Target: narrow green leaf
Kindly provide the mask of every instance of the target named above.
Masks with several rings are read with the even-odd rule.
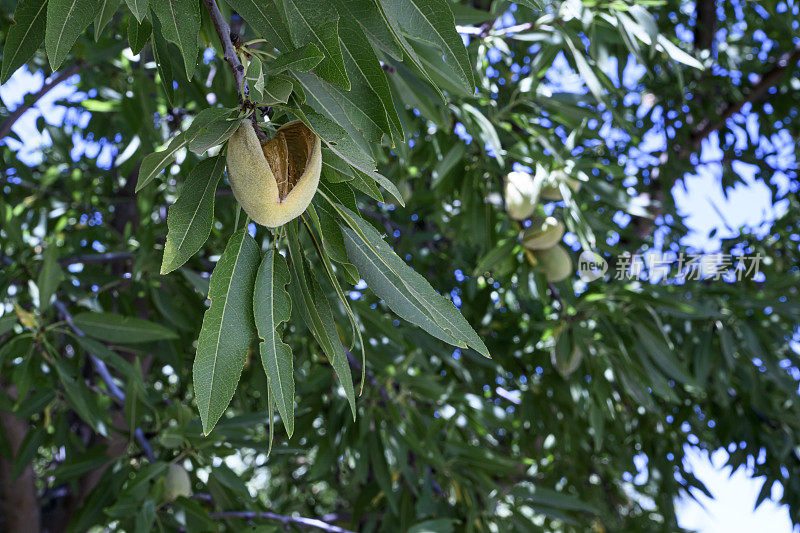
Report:
[[[126,378],[126,381],[136,376],[133,366],[126,359],[115,352],[102,343],[85,336],[83,337],[78,337],[77,340],[81,347],[88,353],[100,359],[106,363],[112,368]]]
[[[181,266],[202,247],[210,234],[213,221],[215,191],[225,169],[225,156],[219,155],[200,162],[192,171],[180,191],[178,198],[168,211],[167,222],[168,229],[161,268],[161,273],[165,275]]]
[[[467,5],[459,4],[455,4],[451,5],[454,16],[456,25],[469,25],[476,26],[488,21],[494,21],[496,15],[489,11],[474,8]]]
[[[240,121],[231,119],[236,112],[234,108],[206,108],[199,113],[186,131],[178,135],[172,139],[165,150],[150,154],[143,159],[140,168],[136,189],[137,193],[148,184],[175,159],[177,151],[186,146],[195,153],[202,154],[209,148],[222,143],[230,137],[238,126]]]
[[[293,281],[291,285],[293,300],[297,305],[298,311],[336,373],[342,385],[350,405],[354,420],[356,416],[355,395],[350,367],[342,344],[337,331],[330,305],[319,284],[314,277],[307,277],[305,259],[299,248],[295,224],[290,224],[286,226],[288,233],[288,240],[292,263]]]
[[[393,34],[395,40],[400,46],[404,54],[404,61],[406,61],[416,68],[419,72],[431,85],[436,91],[442,104],[446,102],[444,95],[441,90],[423,67],[421,60],[409,41],[404,36],[399,21],[394,18],[385,7],[383,1],[379,1],[375,5],[378,7],[383,18]]]
[[[14,11],[14,23],[7,31],[3,53],[2,69],[0,71],[0,84],[5,83],[17,69],[30,59],[42,43],[45,37],[45,25],[47,0],[21,0]]]
[[[704,68],[703,64],[697,59],[693,57],[671,41],[668,36],[662,34],[658,36],[658,45],[668,56],[678,63],[682,63],[688,66],[702,71]]]
[[[187,144],[187,139],[185,133],[181,133],[170,141],[166,149],[162,151],[150,154],[143,158],[139,170],[139,174],[135,191],[138,192],[148,184],[175,159],[176,152]]]
[[[60,68],[78,37],[94,18],[98,10],[99,0],[49,0],[47,10],[47,16],[45,38],[45,46],[53,72]]]
[[[10,475],[10,480],[16,480],[23,471],[38,453],[38,449],[42,444],[46,435],[43,427],[36,429],[31,428],[28,432],[20,445],[16,455],[13,459],[13,468]]]
[[[361,26],[352,17],[345,17],[340,20],[340,39],[348,75],[351,81],[352,89],[356,94],[361,93],[372,96],[365,103],[377,100],[374,112],[370,106],[369,112],[381,117],[381,121],[385,121],[390,130],[382,129],[396,143],[402,143],[404,139],[401,123],[392,99],[390,90],[386,75],[368,39]],[[382,106],[383,112],[379,111]]]
[[[293,43],[298,47],[311,43],[316,45],[325,57],[314,70],[321,78],[346,90],[350,90],[351,86],[346,71],[339,43],[338,27],[339,15],[331,4],[314,0],[281,0],[281,6]]]
[[[392,195],[402,207],[405,207],[405,202],[400,191],[393,182],[378,172],[367,173],[357,168],[353,167],[357,177],[362,177],[366,180],[367,179],[375,182]]]
[[[152,49],[154,58],[160,78],[160,82],[167,98],[169,104],[173,105],[175,101],[175,89],[173,85],[173,81],[178,75],[176,71],[178,67],[173,64],[173,54],[170,48],[171,45],[167,42],[163,35],[161,27],[157,20],[153,18],[152,43]]]
[[[537,504],[567,511],[581,511],[595,514],[600,513],[595,507],[582,501],[574,496],[553,490],[535,486],[529,483],[515,485],[510,491],[510,495],[528,501],[535,509]]]
[[[264,85],[262,92],[262,99],[259,103],[266,105],[271,105],[279,103],[287,103],[294,87],[293,83],[289,79],[280,76],[270,78]]]
[[[205,436],[209,434],[231,401],[246,361],[248,348],[255,330],[252,308],[254,282],[260,258],[259,249],[254,239],[243,229],[234,234],[230,239],[212,274],[209,291],[210,307],[205,312],[193,368],[193,378],[196,399]]]
[[[138,318],[129,317],[113,313],[85,312],[74,316],[74,324],[88,336],[102,341],[114,343],[136,343],[175,339],[179,338],[174,332],[159,324]]]
[[[355,143],[346,130],[327,116],[311,111],[305,111],[300,117],[325,143],[332,152],[351,165],[368,174],[377,173],[375,161],[371,156]]]
[[[288,70],[294,70],[306,72],[314,68],[324,59],[324,55],[315,44],[311,43],[289,52],[280,54],[275,60],[268,65],[268,70],[270,74],[276,74]]]
[[[369,88],[359,84],[354,86],[352,90],[344,90],[325,81],[313,73],[294,72],[295,77],[301,83],[306,94],[307,103],[318,112],[326,115],[347,131],[349,137],[366,152],[369,148],[369,143],[379,142],[385,132],[391,134],[386,117],[385,111],[377,97]]]
[[[455,28],[455,20],[448,0],[410,0],[402,2],[398,2],[391,0],[380,0],[387,16],[398,24],[406,35],[413,39],[428,43],[438,48],[445,57],[445,62],[453,67],[461,85],[469,94],[473,93],[475,87],[471,64],[462,40]]]
[[[283,21],[273,0],[226,0],[229,5],[238,13],[256,33],[266,40],[274,47],[283,52],[293,49],[288,29]]]
[[[374,476],[378,485],[383,492],[391,507],[394,512],[398,512],[397,495],[393,489],[393,483],[391,473],[387,462],[383,444],[382,444],[379,433],[373,432],[367,442],[367,449],[369,457],[369,462],[374,472]]]
[[[58,263],[58,249],[52,242],[44,251],[43,263],[38,277],[37,286],[39,290],[39,309],[44,312],[49,306],[51,300],[64,276],[61,268]]]
[[[418,66],[413,63],[409,66],[424,69],[424,76],[431,80],[437,87],[450,93],[454,96],[469,97],[474,95],[474,89],[471,91],[464,87],[459,80],[458,70],[458,66],[447,62],[437,47],[429,44],[418,41],[411,41],[410,45],[416,53],[416,57],[420,64]]]
[[[12,330],[14,326],[18,321],[18,319],[15,314],[11,313],[0,317],[0,336],[4,335]]]
[[[455,142],[444,156],[437,162],[432,171],[432,182],[431,186],[435,188],[441,184],[443,179],[454,169],[460,164],[467,152],[466,145],[461,142]]]
[[[128,30],[128,35],[130,50],[135,54],[139,54],[149,39],[152,33],[152,25],[146,18],[140,23],[133,17],[129,19]]]
[[[136,19],[140,23],[143,21],[147,14],[148,6],[148,0],[126,0],[126,3]]]
[[[103,30],[118,10],[122,0],[101,0],[101,4],[94,21],[94,39],[96,43]]]
[[[212,108],[218,116],[206,122],[200,123],[196,119],[187,131],[187,138],[190,139],[187,146],[189,150],[199,155],[203,154],[212,147],[217,146],[225,142],[239,127],[241,120],[236,117],[236,110],[229,110],[225,108]]]
[[[346,224],[342,229],[350,260],[358,269],[372,291],[384,301],[400,317],[420,327],[433,336],[450,344],[464,348],[470,347],[486,357],[490,356],[485,344],[452,303],[433,289],[425,278],[416,272],[397,256],[375,229],[350,210],[336,203],[336,207]]]
[[[337,9],[342,17],[347,17],[359,23],[373,44],[390,55],[394,59],[399,61],[403,59],[403,51],[398,43],[388,22],[374,0],[348,0],[345,2],[337,2]]]
[[[261,90],[264,84],[264,79],[262,71],[262,61],[256,56],[251,57],[245,73],[245,79],[249,87],[250,97],[251,101],[260,101],[262,97]]]
[[[265,255],[258,270],[253,297],[253,308],[256,327],[261,340],[260,351],[263,366],[268,378],[268,385],[271,395],[271,401],[276,404],[289,437],[294,433],[294,386],[292,352],[290,347],[283,342],[277,328],[290,319],[292,303],[285,287],[291,281],[285,258],[272,248]]]
[[[363,392],[366,374],[366,350],[358,323],[347,298],[337,278],[331,261],[324,249],[321,222],[314,205],[310,205],[306,213],[302,214],[302,218],[324,267],[329,282],[334,289],[338,297],[340,304],[344,308],[352,327],[352,341],[348,348],[353,349],[357,340],[362,352],[361,377],[361,390],[359,394]],[[317,234],[313,229],[316,228]]]
[[[445,129],[449,127],[451,116],[449,112],[441,103],[442,99],[441,92],[435,92],[436,86],[423,83],[413,70],[401,63],[392,63],[396,73],[389,78],[394,90],[394,98],[409,108],[417,109],[424,118],[437,124],[440,128]]]
[[[329,205],[320,203],[317,205],[320,220],[319,229],[322,237],[323,247],[326,255],[341,265],[350,281],[354,284],[358,282],[360,277],[356,268],[349,260],[341,230],[336,222],[332,213],[328,211]]]
[[[542,10],[543,6],[539,0],[519,0],[519,3],[537,11]]]
[[[267,457],[270,457],[274,439],[274,412],[273,408],[274,402],[272,398],[270,381],[267,377],[267,416],[269,428],[268,442]]]
[[[156,513],[155,502],[151,499],[148,498],[141,507],[135,518],[134,529],[134,533],[148,533],[153,531],[153,525],[155,521]]]
[[[96,402],[97,398],[80,379],[76,379],[72,376],[64,362],[58,359],[54,359],[53,363],[56,369],[60,383],[64,389],[65,396],[69,404],[82,420],[83,419],[95,432],[106,437],[108,433],[108,426],[104,418],[107,413],[100,410]]]
[[[678,359],[673,350],[669,347],[657,336],[647,328],[639,323],[635,323],[634,328],[637,334],[640,346],[643,348],[643,355],[647,356],[669,377],[681,382],[682,383],[700,388],[700,386],[684,367],[683,363]]]
[[[495,154],[495,158],[501,166],[505,163],[502,155],[505,151],[502,146],[499,136],[493,124],[480,110],[473,106],[466,103],[462,105],[462,109],[471,116],[480,130],[481,145],[489,144]]]
[[[84,452],[73,454],[69,457],[65,458],[65,461],[61,462],[52,470],[53,482],[61,484],[76,479],[89,471],[94,470],[113,459],[104,453],[105,446],[97,445]]]
[[[176,44],[181,52],[185,67],[187,79],[191,79],[196,66],[198,51],[198,35],[200,31],[200,18],[199,3],[195,0],[165,0],[153,2],[152,7],[160,22],[163,35],[167,40]]]
[[[517,245],[516,239],[507,239],[493,248],[485,255],[481,257],[473,271],[473,276],[483,275],[486,272],[491,272],[499,265],[512,256],[512,252]]]

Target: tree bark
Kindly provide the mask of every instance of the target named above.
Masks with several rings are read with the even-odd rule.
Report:
[[[17,418],[13,413],[0,410],[0,426],[11,451],[12,457],[0,457],[0,484],[4,522],[0,525],[0,529],[8,533],[33,533],[41,531],[40,510],[35,481],[35,474],[31,465],[27,466],[17,478],[12,477],[14,461],[29,430],[28,421]],[[7,391],[12,398],[16,396],[16,390],[12,385]]]

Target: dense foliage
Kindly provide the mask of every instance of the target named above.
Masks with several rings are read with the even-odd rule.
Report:
[[[764,481],[763,500],[778,481],[794,522],[800,523],[800,479],[797,335],[800,225],[796,158],[800,3],[794,2],[683,2],[443,0],[6,0],[0,2],[3,84],[30,71],[56,72],[14,109],[0,106],[0,481],[0,529],[11,531],[161,530],[234,531],[251,522],[265,532],[290,527],[340,531],[678,530],[674,499],[707,490],[682,463],[686,443],[711,450],[727,446],[731,466],[749,465]],[[303,215],[276,229],[252,224],[230,189],[230,148],[238,128],[254,125],[265,139],[295,119],[323,141],[320,187]],[[702,276],[693,276],[684,220],[672,190],[703,165],[711,168],[725,189],[761,178],[782,214],[760,228],[730,228],[718,255],[701,256]],[[601,279],[552,276],[530,233],[547,215],[567,230],[561,246],[577,266],[581,250],[598,254],[610,265]],[[21,161],[19,118],[61,82],[76,87],[62,118],[35,121],[47,140],[38,159]],[[530,181],[532,205],[512,208],[507,175]],[[640,273],[636,256],[650,259]]]

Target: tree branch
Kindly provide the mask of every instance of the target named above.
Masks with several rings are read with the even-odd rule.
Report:
[[[113,253],[97,254],[90,254],[67,257],[59,259],[58,261],[61,266],[66,266],[74,264],[103,263],[109,262],[124,261],[132,259],[133,255],[131,252],[111,252]]]
[[[105,362],[98,358],[92,354],[88,354],[91,362],[94,369],[106,385],[109,391],[109,395],[120,403],[124,405],[126,398],[125,393],[117,386],[112,377]],[[85,337],[85,333],[77,327],[71,315],[64,304],[58,300],[55,300],[54,304],[69,328],[79,337]],[[155,462],[155,457],[151,446],[141,429],[137,427],[134,433],[135,438],[150,463]]]
[[[47,79],[40,90],[34,94],[31,101],[21,103],[0,125],[0,140],[7,137],[16,121],[27,111],[35,106],[38,101],[52,89],[70,77],[77,73],[84,64],[80,60],[62,71],[55,76]]]
[[[760,76],[752,83],[748,92],[743,98],[735,102],[729,102],[719,113],[715,120],[705,119],[691,135],[692,145],[696,147],[712,132],[722,128],[727,120],[739,111],[747,103],[754,103],[764,97],[771,87],[778,83],[785,73],[800,60],[800,43],[793,50],[782,55],[772,69]]]
[[[230,66],[236,83],[239,96],[240,104],[249,100],[249,87],[245,78],[245,70],[239,58],[235,47],[232,40],[232,35],[230,26],[223,16],[218,7],[215,0],[202,0],[209,14],[215,29],[223,48],[223,57]],[[255,131],[262,143],[266,141],[266,136],[257,124],[257,118],[254,112],[251,117]]]
[[[238,518],[251,520],[258,518],[266,519],[280,522],[286,526],[293,524],[317,529],[331,533],[354,533],[353,531],[337,526],[328,523],[321,520],[310,518],[281,515],[270,512],[240,511],[227,511],[223,512],[213,512],[208,515],[211,518]]]

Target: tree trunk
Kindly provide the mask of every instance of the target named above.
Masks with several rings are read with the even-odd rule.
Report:
[[[714,34],[716,30],[716,0],[697,0],[696,5],[696,21],[694,35],[694,46],[695,50],[711,49],[714,41]]]
[[[14,460],[29,429],[27,421],[18,418],[11,413],[0,410],[0,426],[11,451],[12,457],[0,456],[0,489],[4,522],[0,525],[2,530],[8,533],[35,533],[41,530],[40,511],[35,482],[35,474],[30,463],[16,479],[12,479]],[[16,392],[12,387],[8,392],[11,397],[16,397]]]

